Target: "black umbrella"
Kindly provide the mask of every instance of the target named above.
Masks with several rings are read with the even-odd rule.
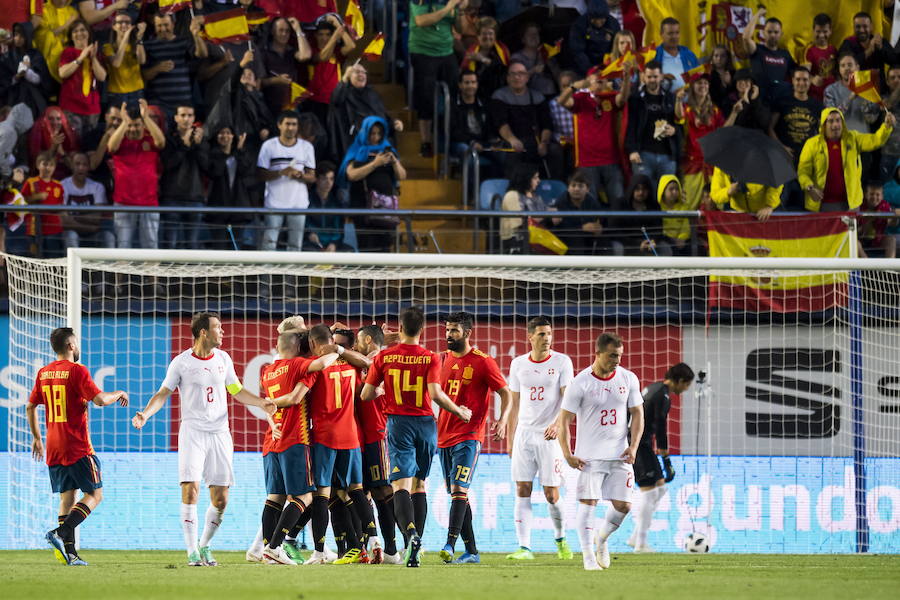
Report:
[[[541,30],[541,38],[543,42],[553,44],[559,39],[567,39],[572,24],[579,15],[576,9],[555,7],[552,12],[547,6],[534,6],[524,10],[500,24],[498,38],[508,46],[511,52],[515,52],[522,48],[521,38],[526,24],[537,23]]]
[[[779,142],[758,130],[735,126],[721,128],[699,139],[705,163],[719,168],[737,182],[759,184],[771,187],[777,187],[797,177],[792,159]]]

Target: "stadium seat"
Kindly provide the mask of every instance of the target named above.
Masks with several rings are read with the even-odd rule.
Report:
[[[489,179],[481,182],[477,209],[482,210],[494,210],[500,208],[500,202],[503,196],[508,189],[509,181],[505,179]]]

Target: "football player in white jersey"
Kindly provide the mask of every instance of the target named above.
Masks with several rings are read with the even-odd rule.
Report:
[[[172,359],[160,389],[150,400],[145,408],[132,418],[134,428],[141,429],[153,415],[159,411],[177,387],[179,392],[181,420],[178,438],[179,479],[182,493],[181,519],[189,566],[213,566],[217,564],[209,548],[210,541],[221,523],[228,499],[228,487],[234,483],[232,466],[233,444],[228,421],[227,397],[230,392],[241,404],[262,407],[270,416],[277,409],[274,402],[257,396],[244,389],[235,372],[232,360],[228,354],[220,349],[224,336],[221,320],[217,313],[203,312],[194,315],[191,323],[193,346]],[[198,545],[197,505],[201,476],[209,487],[211,503],[206,513],[204,529]]]
[[[630,510],[634,483],[633,465],[643,429],[643,400],[638,379],[634,373],[619,366],[624,350],[621,338],[613,333],[601,333],[595,344],[595,359],[592,366],[578,373],[566,390],[558,420],[558,438],[566,461],[574,468],[580,470],[577,485],[577,528],[583,555],[584,568],[589,570],[608,569],[611,563],[606,540],[620,525]],[[612,502],[600,527],[594,532],[594,511],[599,498]],[[571,451],[569,425],[577,417],[575,454]],[[629,415],[631,421],[629,442]]]
[[[565,390],[574,377],[572,361],[567,355],[551,350],[553,336],[551,322],[546,317],[534,317],[527,323],[527,331],[532,352],[517,357],[511,362],[508,385],[513,394],[513,401],[510,437],[512,441],[512,476],[516,484],[514,518],[519,549],[506,557],[513,560],[534,560],[530,547],[532,512],[531,498],[534,478],[538,477],[548,504],[548,509],[554,528],[558,559],[570,560],[573,555],[565,538],[565,527],[561,508],[558,504],[564,458],[558,442],[556,420]]]

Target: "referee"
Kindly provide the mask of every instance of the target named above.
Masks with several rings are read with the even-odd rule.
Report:
[[[638,448],[634,465],[635,481],[642,491],[641,502],[636,514],[634,533],[628,542],[636,552],[654,552],[646,541],[653,514],[659,502],[666,492],[665,483],[673,480],[675,473],[669,458],[667,427],[667,419],[671,404],[670,394],[682,394],[689,388],[694,379],[694,373],[686,363],[679,363],[669,368],[665,374],[663,381],[651,384],[643,390],[645,424],[643,434]],[[657,455],[664,457],[662,467]],[[653,439],[655,435],[656,450],[653,449]]]

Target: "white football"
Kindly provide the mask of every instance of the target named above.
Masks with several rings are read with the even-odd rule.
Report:
[[[705,553],[709,552],[710,546],[707,537],[701,533],[694,532],[685,537],[684,543],[684,548],[686,552],[693,553]]]

